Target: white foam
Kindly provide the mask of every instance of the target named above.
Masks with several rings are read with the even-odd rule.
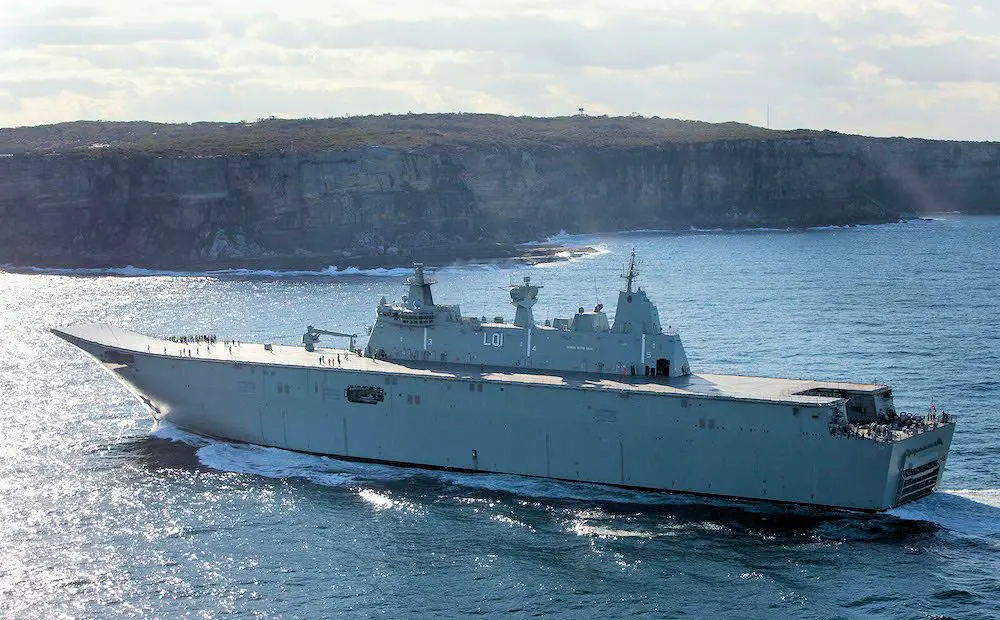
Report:
[[[538,241],[524,242],[518,245],[533,247],[537,246],[556,245],[589,245],[600,240],[603,234],[587,233],[569,233],[565,230],[562,230],[558,233],[550,236],[542,240]]]
[[[543,242],[538,242],[539,245],[546,244],[566,244],[586,238],[585,235],[568,233],[565,229],[561,229],[559,232],[546,238]]]
[[[535,531],[534,528],[520,521],[502,514],[495,514],[490,517],[491,520],[509,527],[518,527],[527,529],[531,531]]]
[[[573,521],[570,528],[571,532],[579,536],[593,536],[599,538],[617,539],[620,538],[654,538],[660,536],[671,536],[676,534],[671,532],[657,533],[641,531],[626,530],[590,524],[583,520],[578,519]]]
[[[892,509],[887,513],[902,519],[925,521],[935,523],[957,533],[984,536],[1000,535],[1000,489],[985,489],[983,490],[951,490],[941,491],[911,503]]]
[[[204,437],[181,429],[169,422],[165,421],[156,422],[150,434],[155,437],[199,447],[207,445],[213,441]]]
[[[452,472],[349,461],[248,444],[233,443],[200,437],[164,424],[164,430],[157,431],[156,435],[198,446],[197,457],[202,464],[215,470],[258,475],[270,478],[301,478],[317,484],[334,487],[363,485],[370,482],[403,481],[416,476],[424,476],[459,486],[506,493],[538,499],[577,500],[645,505],[713,504],[714,500],[693,496],[626,489],[589,483],[563,481],[505,474]],[[361,498],[375,505],[381,500],[368,493]],[[396,509],[414,510],[411,505],[392,505]],[[599,515],[585,514],[589,518]]]
[[[350,267],[344,270],[338,270],[331,266],[317,270],[278,270],[237,268],[210,270],[199,272],[172,272],[168,275],[187,276],[251,278],[256,277],[272,278],[295,277],[323,277],[343,275],[360,275],[358,270]],[[384,274],[379,273],[372,273],[376,276]],[[371,270],[375,272],[379,270]]]
[[[641,505],[670,505],[713,504],[732,506],[751,511],[771,511],[774,506],[687,495],[635,490],[580,482],[572,482],[506,474],[452,472],[349,461],[248,444],[233,443],[207,438],[182,430],[167,422],[160,422],[152,432],[152,436],[196,446],[199,462],[212,469],[275,478],[298,478],[329,487],[359,487],[359,497],[376,508],[411,511],[418,510],[411,503],[392,498],[387,492],[364,488],[367,483],[403,481],[416,476],[423,476],[458,486],[505,493],[534,499],[575,500]],[[901,519],[933,522],[959,533],[990,536],[1000,534],[1000,489],[943,491],[891,510],[889,514]],[[600,520],[606,516],[599,511],[589,510],[574,513],[575,533],[606,537],[649,536],[658,534],[628,532],[591,524],[588,520]],[[707,523],[694,525],[715,530],[723,527]]]
[[[156,277],[261,278],[338,277],[346,276],[369,277],[405,277],[414,273],[411,267],[383,268],[368,268],[348,267],[341,269],[331,266],[317,270],[279,270],[236,268],[200,271],[165,270],[142,268],[129,265],[122,267],[80,268],[19,267],[5,263],[0,269],[16,273],[33,273],[49,275],[84,276]],[[442,267],[428,268],[429,271],[439,272],[484,271],[498,271],[525,267],[524,263],[512,260],[502,263],[491,262],[481,263],[458,263]]]
[[[360,485],[372,481],[388,482],[405,480],[417,476],[425,476],[458,486],[510,493],[522,496],[551,499],[573,499],[638,504],[674,504],[701,501],[691,497],[625,489],[586,483],[579,483],[502,474],[461,473],[339,460],[335,458],[301,453],[251,444],[233,443],[203,437],[180,429],[164,421],[158,425],[152,434],[160,438],[183,442],[198,448],[197,457],[202,464],[216,470],[279,478],[299,477],[326,486]]]
[[[973,501],[997,508],[1000,508],[1000,489],[986,489],[982,490],[958,490],[944,491]]]
[[[198,450],[197,456],[203,465],[217,470],[257,475],[269,478],[301,478],[317,484],[333,487],[354,485],[361,481],[402,479],[412,474],[403,469],[378,465],[343,461],[328,457],[304,454],[280,449],[246,444],[238,444],[219,441],[212,441]]]
[[[354,267],[346,267],[345,269],[339,270],[333,267],[328,267],[317,274],[336,276],[353,276],[380,277],[404,277],[412,274],[412,268],[375,268],[365,269]]]
[[[752,233],[787,232],[791,233],[804,231],[830,231],[845,230],[857,228],[865,228],[894,226],[914,220],[902,220],[898,222],[889,222],[877,224],[859,224],[829,225],[806,227],[762,227],[740,228],[702,228],[691,226],[684,230],[670,229],[638,229],[609,233],[623,236],[634,235],[668,235],[691,234],[729,234]],[[925,221],[930,218],[918,218],[919,221]]]
[[[526,266],[524,263],[514,260],[500,262],[470,263],[458,263],[446,266],[438,267],[430,267],[426,269],[433,273],[445,274],[446,273],[458,273],[471,271],[486,272],[500,272],[515,269],[522,269]],[[410,267],[404,270],[407,276],[414,272]]]
[[[533,268],[548,268],[557,267],[569,263],[592,259],[612,252],[606,246],[592,243],[589,247],[594,251],[583,252],[566,250],[555,253],[547,260],[530,265]]]
[[[644,228],[640,229],[633,229],[616,233],[622,236],[637,235],[648,235],[652,234],[661,235],[677,234],[678,230],[661,229]],[[697,231],[698,229],[691,227],[689,230]]]
[[[316,277],[355,276],[380,277],[397,277],[409,275],[413,270],[409,268],[378,268],[364,269],[353,267],[341,269],[331,266],[317,270],[280,270],[235,268],[199,271],[181,270],[169,270],[142,268],[129,265],[122,267],[82,268],[18,267],[8,264],[1,266],[8,270],[54,275],[81,275],[141,277]]]
[[[2,266],[6,269],[18,272],[26,272],[53,275],[107,275],[131,277],[170,276],[204,276],[206,272],[199,272],[164,270],[141,268],[130,265],[122,267],[80,268],[34,267],[18,267],[9,264]]]
[[[696,503],[703,503],[707,500],[684,495],[670,495],[658,492],[627,489],[582,482],[573,482],[507,474],[465,473],[431,471],[427,473],[449,483],[461,486],[508,493],[520,496],[541,499],[580,500],[648,505]]]

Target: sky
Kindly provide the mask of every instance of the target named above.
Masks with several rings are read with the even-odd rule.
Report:
[[[0,128],[75,120],[239,121],[274,115],[289,118],[413,112],[473,112],[542,116],[570,115],[583,106],[587,114],[659,116],[720,122],[737,121],[780,129],[811,128],[875,135],[1000,141],[1000,4],[995,0],[581,0],[284,0],[94,0],[0,0]]]

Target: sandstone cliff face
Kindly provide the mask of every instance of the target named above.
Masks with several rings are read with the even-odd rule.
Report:
[[[535,240],[561,231],[588,232],[643,228],[797,227],[894,221],[904,213],[927,210],[1000,211],[1000,145],[836,136],[798,139],[670,143],[652,147],[535,147],[475,146],[408,151],[378,147],[335,152],[209,157],[22,155],[0,158],[0,262],[28,265],[135,265],[167,267],[221,265],[295,257],[343,266],[360,256],[395,256],[432,249],[459,258],[495,244]]]

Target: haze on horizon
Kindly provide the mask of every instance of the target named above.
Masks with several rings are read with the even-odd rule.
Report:
[[[714,0],[621,0],[614,2],[547,0],[486,0],[469,2],[378,0],[351,2],[232,0],[167,0],[160,2],[113,0],[0,0],[0,128],[75,120],[238,121],[273,115],[292,118],[416,112],[477,112],[560,117],[584,108],[588,114],[657,116],[766,125],[768,105],[773,129],[827,129],[860,134],[979,140],[1000,140],[1000,8],[981,0]]]

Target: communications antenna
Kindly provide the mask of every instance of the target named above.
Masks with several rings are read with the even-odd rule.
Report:
[[[635,248],[633,247],[631,254],[631,259],[626,271],[625,267],[620,277],[626,279],[626,292],[632,292],[632,285],[635,279],[639,276],[639,272],[637,266],[635,254]]]

